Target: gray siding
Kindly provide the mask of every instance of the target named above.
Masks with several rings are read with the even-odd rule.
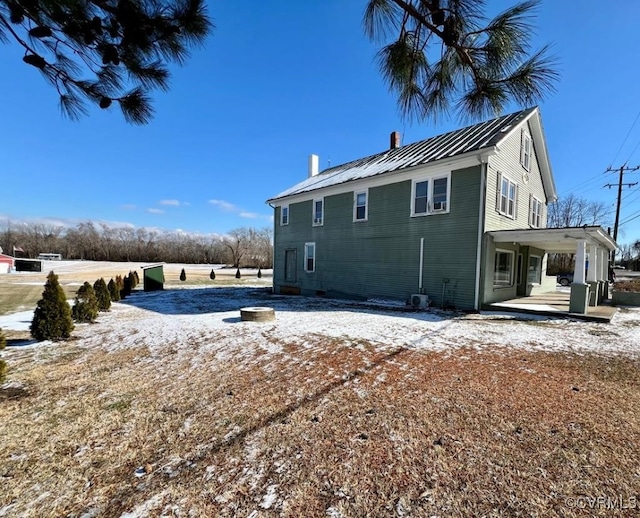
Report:
[[[546,227],[547,209],[547,200],[543,185],[535,149],[532,142],[532,153],[528,183],[524,183],[523,176],[527,171],[520,163],[521,131],[516,131],[500,145],[500,151],[497,155],[490,157],[487,175],[486,216],[485,231],[529,228],[529,203],[531,194],[543,202],[543,208],[540,228]],[[518,185],[517,213],[515,219],[500,214],[496,208],[496,204],[498,185],[498,176],[500,172]],[[531,131],[527,122],[524,128],[531,136]]]
[[[279,207],[275,211],[276,230],[275,234],[274,285],[277,293],[282,287],[292,285],[284,282],[284,255],[286,249],[297,249],[297,287],[305,294],[320,294],[407,300],[411,294],[418,292],[419,274],[420,240],[424,237],[423,290],[436,305],[441,305],[444,286],[444,304],[471,310],[474,305],[480,183],[480,166],[451,172],[450,213],[416,217],[410,217],[412,181],[403,181],[369,189],[368,221],[353,222],[353,192],[325,197],[324,226],[312,227],[312,201],[307,201],[289,205],[290,221],[289,226],[279,226]],[[316,242],[316,270],[313,274],[304,271],[304,242]]]

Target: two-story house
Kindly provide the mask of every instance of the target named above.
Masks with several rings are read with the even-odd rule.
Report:
[[[274,255],[274,292],[365,299],[378,298],[403,300],[418,305],[427,305],[427,299],[439,306],[476,310],[489,303],[555,289],[555,279],[546,276],[546,252],[575,252],[583,273],[576,282],[574,311],[588,303],[589,287],[583,275],[587,252],[592,265],[590,277],[598,299],[602,298],[602,283],[606,278],[606,254],[615,244],[600,227],[557,229],[546,229],[547,207],[557,196],[539,110],[532,108],[401,147],[399,133],[392,133],[389,150],[319,172],[317,155],[309,156],[308,178],[267,201],[275,209]]]

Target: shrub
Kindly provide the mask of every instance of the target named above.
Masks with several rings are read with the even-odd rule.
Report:
[[[212,269],[210,273],[210,276],[209,276],[211,280],[215,280],[216,276],[215,271]]]
[[[119,288],[113,278],[109,281],[107,288],[108,287],[110,297],[112,302],[116,302],[120,300]]]
[[[90,283],[86,282],[77,291],[74,305],[72,309],[72,317],[78,322],[82,322],[89,323],[94,322],[97,317],[99,309],[98,301],[94,290]]]
[[[180,279],[181,281],[185,281],[186,279],[186,273],[184,267],[181,271],[180,275]]]
[[[131,290],[134,290],[138,284],[140,282],[139,281],[133,271],[130,271],[129,274],[129,280],[131,284]]]
[[[99,278],[101,279],[96,280],[93,286],[94,291],[97,299],[99,311],[109,311],[111,304],[111,295],[106,283],[103,278]]]
[[[71,309],[66,299],[66,296],[58,281],[58,277],[52,270],[48,275],[41,300],[37,304],[32,322],[30,328],[31,335],[38,341],[47,340],[57,341],[69,338],[74,326],[71,314]]]
[[[120,298],[124,299],[131,294],[131,283],[130,278],[127,274],[124,278],[120,277],[121,281]]]
[[[6,336],[5,338],[3,331],[2,333],[2,329],[0,329],[0,350],[4,349],[6,346]]]
[[[136,286],[140,284],[140,280],[139,275],[137,271],[134,271],[135,282]]]
[[[257,276],[258,278],[262,278],[261,268],[259,268],[258,271]]]
[[[235,277],[236,279],[240,279],[241,277],[240,269],[238,268],[236,272]]]

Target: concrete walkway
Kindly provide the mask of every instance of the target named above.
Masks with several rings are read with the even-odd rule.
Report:
[[[569,290],[560,289],[556,291],[525,297],[519,297],[517,298],[485,305],[482,309],[493,311],[498,310],[561,317],[569,317],[583,320],[609,323],[618,310],[616,307],[610,305],[610,301],[605,301],[602,305],[589,307],[587,314],[569,313],[569,304],[570,294]]]

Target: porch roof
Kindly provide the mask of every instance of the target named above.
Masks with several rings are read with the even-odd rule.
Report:
[[[582,227],[571,227],[536,229],[522,229],[491,231],[487,232],[495,243],[519,243],[524,246],[531,246],[542,249],[548,252],[563,253],[576,253],[577,240],[585,239],[588,245],[596,245],[613,252],[617,247],[616,243],[601,226],[584,226]]]

